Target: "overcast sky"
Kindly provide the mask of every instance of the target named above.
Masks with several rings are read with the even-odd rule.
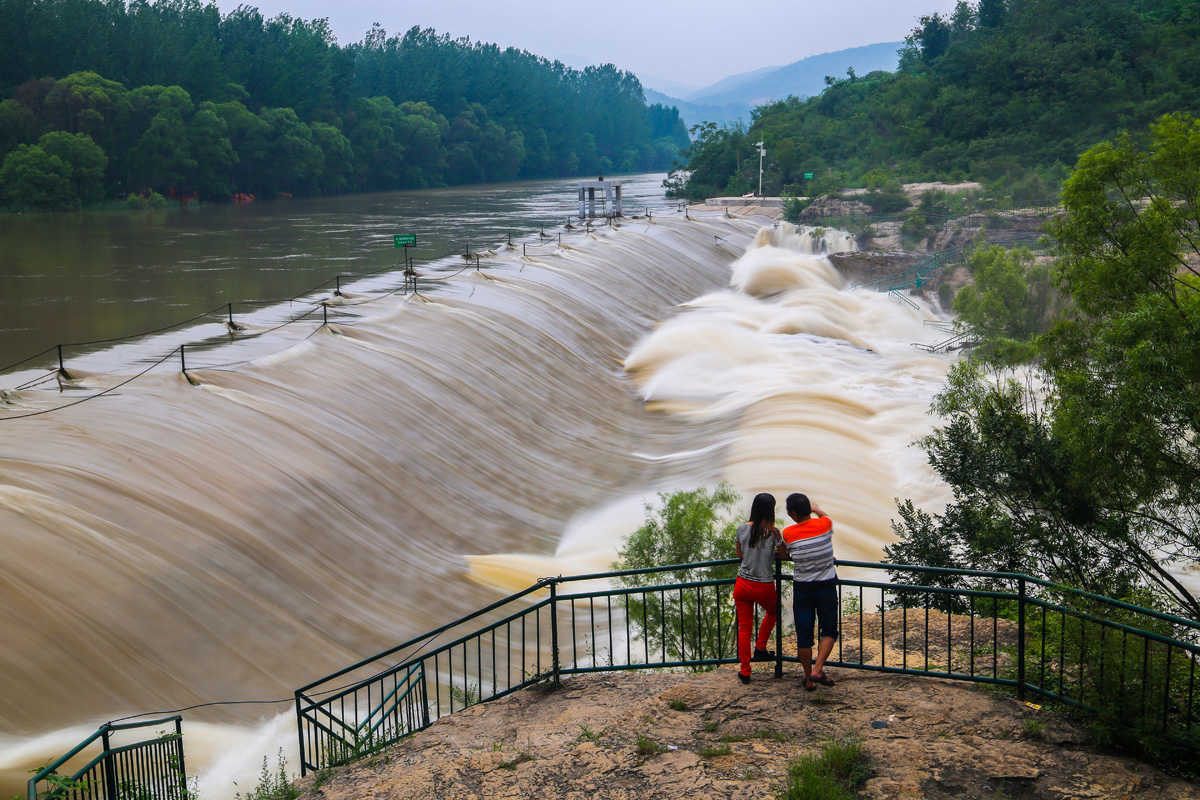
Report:
[[[808,0],[604,0],[600,2],[553,2],[546,0],[397,0],[216,0],[225,14],[242,4],[257,6],[267,18],[283,12],[305,19],[327,17],[340,45],[358,42],[377,21],[391,34],[402,33],[415,25],[504,46],[512,46],[575,66],[608,62],[635,73],[648,84],[667,82],[703,87],[734,74],[769,66],[781,66],[811,55],[874,43],[903,40],[922,14],[951,11],[956,0],[842,0],[835,2]]]

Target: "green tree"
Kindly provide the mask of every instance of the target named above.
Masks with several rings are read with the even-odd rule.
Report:
[[[957,327],[971,334],[977,345],[979,354],[1001,365],[1010,365],[1031,361],[1037,354],[1034,338],[1049,329],[1062,309],[1062,297],[1053,289],[1049,265],[1036,263],[1032,252],[1025,248],[1008,249],[995,245],[976,248],[966,260],[973,282],[959,290],[953,301]]]
[[[727,483],[723,483],[710,493],[706,488],[658,494],[658,508],[647,504],[645,523],[625,540],[613,569],[628,570],[728,559],[734,556],[734,537],[737,525],[732,513],[741,496]],[[727,657],[733,651],[735,643],[732,631],[734,615],[727,591],[723,596],[715,587],[659,595],[652,592],[631,597],[631,618],[647,641],[651,652],[665,653],[668,660]],[[628,587],[733,578],[738,568],[733,564],[689,570],[675,570],[620,578],[619,582]]]
[[[103,180],[108,159],[103,150],[84,133],[72,134],[56,131],[42,135],[37,145],[47,153],[60,159],[70,166],[71,171],[70,178],[75,199],[82,203],[96,203],[103,197]]]
[[[0,203],[11,209],[60,210],[75,207],[78,199],[73,187],[71,165],[36,145],[20,145],[17,149],[7,155],[0,167]]]
[[[938,551],[979,568],[1025,571],[1100,593],[1167,607],[1200,620],[1200,600],[1171,573],[1170,565],[1200,562],[1200,398],[1194,388],[1200,384],[1200,203],[1200,122],[1185,115],[1166,115],[1152,127],[1147,142],[1126,135],[1088,150],[1063,188],[1064,215],[1051,226],[1059,242],[1055,272],[1059,288],[1072,301],[1063,320],[1039,340],[1040,388],[1017,381],[989,382],[969,365],[958,366],[934,407],[945,423],[923,442],[933,465],[954,490],[954,502],[938,517],[902,512],[899,542],[887,552],[896,560],[918,559]]]
[[[225,121],[219,116],[212,103],[204,103],[187,124],[186,147],[194,166],[185,173],[184,180],[187,187],[194,189],[204,198],[224,197],[230,194],[233,182],[232,170],[237,161],[237,155],[233,148]]]

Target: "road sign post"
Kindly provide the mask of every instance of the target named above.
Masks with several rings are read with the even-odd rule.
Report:
[[[393,236],[394,247],[398,248],[415,246],[416,242],[416,234],[399,234]]]

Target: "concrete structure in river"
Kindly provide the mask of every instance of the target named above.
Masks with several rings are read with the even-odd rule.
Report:
[[[607,217],[622,217],[622,181],[604,180],[601,175],[596,181],[580,181],[578,198],[579,204],[578,216],[582,219],[600,216]],[[601,214],[596,213],[597,190],[601,190],[603,194],[601,198]]]

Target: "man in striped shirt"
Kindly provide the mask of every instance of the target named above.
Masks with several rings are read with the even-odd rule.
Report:
[[[824,675],[824,665],[838,636],[839,607],[832,537],[832,523],[829,517],[804,494],[794,493],[787,497],[786,510],[795,523],[781,531],[790,558],[793,562],[793,608],[800,659],[805,675],[804,686],[807,691],[814,691],[818,685],[832,686],[835,682]],[[812,659],[814,620],[819,626],[819,644],[815,664]]]

